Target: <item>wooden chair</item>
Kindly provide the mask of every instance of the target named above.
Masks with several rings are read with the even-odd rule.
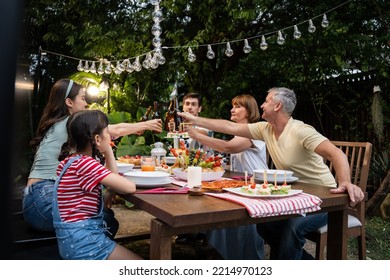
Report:
[[[365,194],[366,191],[367,182],[369,171],[372,149],[372,144],[368,142],[352,142],[330,141],[335,145],[341,149],[347,156],[349,163],[352,183],[360,187]],[[347,238],[356,237],[358,241],[358,249],[359,259],[366,259],[365,209],[365,201],[363,201],[350,210],[348,217],[348,223]],[[324,252],[327,241],[327,224],[314,232],[309,233],[306,238],[316,243],[316,259],[324,259]],[[332,173],[335,174],[332,164],[329,162],[325,161],[328,165]]]

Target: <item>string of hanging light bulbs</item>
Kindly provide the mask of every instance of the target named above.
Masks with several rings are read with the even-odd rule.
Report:
[[[114,73],[118,75],[125,71],[129,73],[135,72],[139,72],[143,69],[156,69],[159,65],[163,65],[167,60],[163,55],[163,49],[188,48],[188,54],[187,59],[191,62],[196,61],[196,55],[192,49],[195,48],[207,47],[206,57],[209,59],[215,59],[215,53],[211,46],[226,45],[224,54],[228,57],[234,56],[234,52],[230,44],[244,41],[243,53],[251,53],[252,48],[249,43],[249,40],[254,40],[261,39],[259,46],[260,50],[265,50],[269,47],[266,38],[276,34],[277,38],[277,45],[283,45],[286,41],[284,35],[288,29],[293,29],[293,39],[300,39],[302,35],[298,27],[308,23],[307,29],[309,33],[314,33],[317,29],[313,22],[316,18],[322,17],[321,26],[326,29],[330,23],[326,15],[353,0],[349,0],[323,13],[301,22],[278,30],[246,38],[233,40],[229,41],[196,45],[174,46],[162,46],[160,36],[162,33],[162,29],[160,25],[163,16],[159,4],[160,0],[151,0],[150,2],[154,7],[152,14],[152,18],[154,23],[150,31],[154,37],[152,41],[154,48],[153,50],[139,55],[121,60],[110,61],[106,59],[92,60],[87,60],[64,55],[46,50],[41,50],[42,53],[48,53],[80,61],[76,69],[79,71],[89,72],[101,75]],[[141,65],[140,58],[145,57]]]

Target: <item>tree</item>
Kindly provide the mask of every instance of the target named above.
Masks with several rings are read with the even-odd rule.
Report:
[[[372,87],[377,84],[382,87],[384,138],[389,139],[389,99],[390,39],[389,24],[390,2],[385,0],[337,1],[281,0],[240,0],[230,1],[202,0],[165,0],[160,3],[164,19],[161,23],[163,46],[166,63],[155,69],[109,76],[111,84],[117,83],[119,90],[114,92],[112,102],[116,109],[132,112],[140,105],[150,104],[155,100],[168,101],[173,85],[178,82],[180,92],[197,91],[208,97],[202,115],[227,118],[230,98],[242,92],[250,92],[261,104],[268,88],[279,85],[293,88],[297,94],[299,102],[295,114],[303,120],[310,123],[330,138],[349,141],[370,140],[378,150],[389,149],[388,144],[379,142],[374,133],[369,110],[372,100]],[[112,62],[129,58],[133,61],[138,55],[143,60],[145,54],[153,50],[151,29],[153,5],[148,1],[124,0],[89,0],[87,6],[83,1],[33,0],[28,3],[26,11],[27,40],[29,53],[34,54],[39,47],[72,57],[87,60],[107,59]],[[78,61],[55,55],[49,55],[46,67],[50,67],[50,75],[66,68],[66,73],[74,70]],[[259,46],[262,34],[268,44],[268,50],[261,50]],[[302,36],[298,39],[293,39],[294,24],[298,27]],[[320,25],[325,12],[330,24],[325,29]],[[209,44],[215,53],[215,59],[206,58]],[[188,60],[189,46],[197,58],[193,63]],[[276,43],[279,30],[285,39],[283,46]],[[230,58],[225,55],[228,41],[234,53]],[[314,33],[308,32],[308,19],[317,27]],[[250,53],[243,52],[245,38],[252,48]]]

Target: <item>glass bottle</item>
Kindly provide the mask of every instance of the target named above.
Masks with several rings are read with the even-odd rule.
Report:
[[[175,104],[174,106],[175,100],[171,100],[170,104],[169,105],[168,110],[165,115],[165,117],[164,130],[168,132],[172,132],[176,131],[176,129],[173,119],[174,121],[175,115]]]
[[[144,115],[140,118],[140,122],[149,120],[149,116],[151,112],[152,108],[153,107],[149,106],[146,111]]]
[[[154,101],[153,106],[153,112],[151,116],[151,119],[159,119],[161,118],[160,115],[158,108],[158,102],[156,101]],[[151,131],[154,133],[160,133],[157,131]]]

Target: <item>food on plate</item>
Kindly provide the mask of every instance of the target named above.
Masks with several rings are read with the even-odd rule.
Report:
[[[174,131],[176,132],[168,132],[167,134],[167,138],[172,138],[176,137],[183,138],[189,138],[188,132],[180,132]]]
[[[202,182],[202,189],[205,189],[205,191],[210,190],[219,191],[217,190],[222,191],[223,188],[234,188],[243,186],[246,184],[245,181],[236,180],[222,179],[223,180],[219,180],[208,182]]]
[[[180,142],[181,148],[177,149],[171,148],[170,150],[173,156],[177,157],[176,158],[175,162],[172,168],[180,168],[185,172],[189,166],[197,166],[202,167],[202,172],[219,172],[224,171],[222,164],[222,159],[218,156],[211,156],[207,157],[207,154],[201,149],[194,149],[188,150],[183,142]]]
[[[291,185],[288,185],[276,186],[272,184],[262,184],[250,183],[252,184],[241,186],[241,191],[245,193],[257,195],[285,195],[289,193],[291,189]]]
[[[141,156],[137,155],[138,156],[132,156],[126,155],[124,156],[118,157],[117,160],[118,162],[129,163],[134,164],[134,166],[140,166],[141,164]]]
[[[159,164],[161,165],[157,165],[155,168],[155,171],[160,171],[164,172],[171,173],[171,169],[168,165],[164,164]]]

